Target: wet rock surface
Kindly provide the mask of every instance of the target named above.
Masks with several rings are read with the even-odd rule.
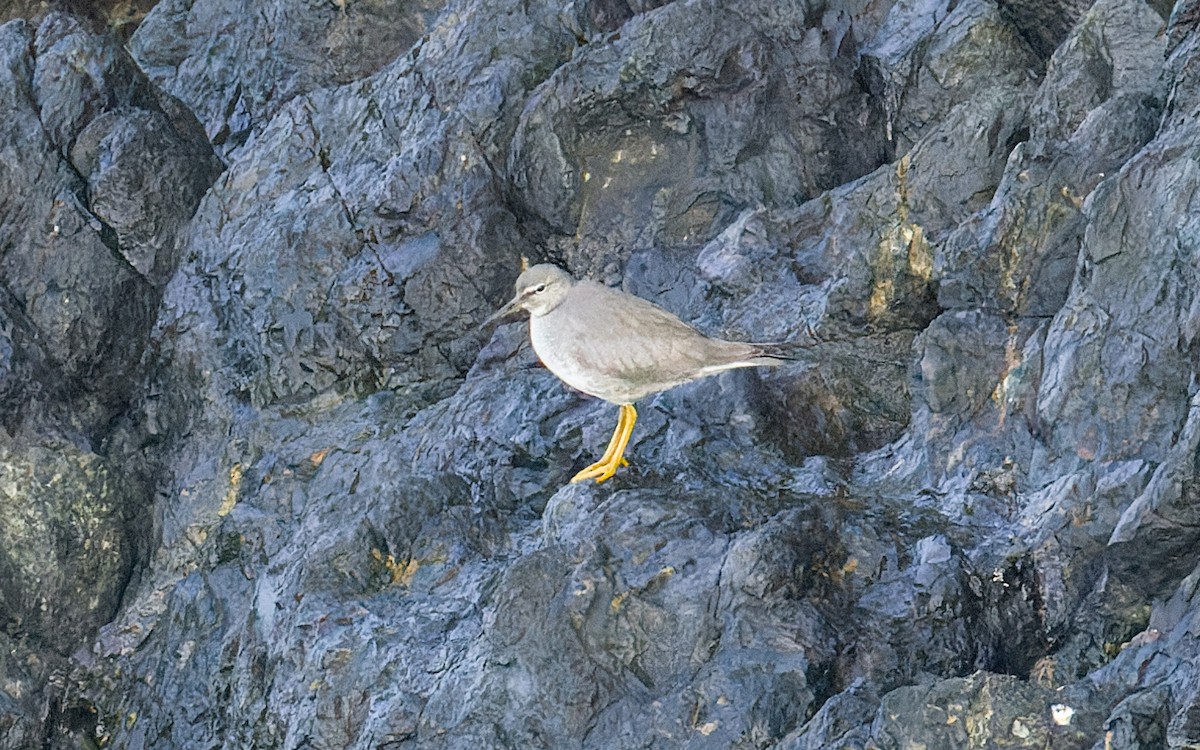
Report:
[[[1197,225],[1200,15],[1190,2],[759,2],[407,3],[241,4],[215,0],[161,0],[130,31],[109,12],[20,4],[0,36],[0,580],[0,748],[510,748],[1186,748],[1200,746],[1200,545]],[[522,257],[551,261],[658,302],[709,334],[797,344],[798,360],[768,371],[728,373],[643,400],[627,466],[604,485],[566,483],[604,447],[617,409],[571,392],[535,361],[523,325],[478,326],[510,293]]]

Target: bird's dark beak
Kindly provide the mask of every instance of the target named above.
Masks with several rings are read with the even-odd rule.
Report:
[[[516,296],[484,321],[480,326],[481,329],[489,326],[520,311],[521,307],[522,297]]]

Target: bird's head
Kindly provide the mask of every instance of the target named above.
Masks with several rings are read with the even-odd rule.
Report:
[[[484,326],[521,310],[527,310],[533,317],[544,315],[559,305],[566,296],[574,282],[571,276],[559,267],[549,264],[539,264],[525,270],[517,279],[515,285],[515,297],[485,321]]]

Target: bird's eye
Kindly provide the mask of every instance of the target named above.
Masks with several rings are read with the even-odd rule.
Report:
[[[543,284],[539,284],[533,289],[534,293],[540,293],[544,291],[547,285]]]

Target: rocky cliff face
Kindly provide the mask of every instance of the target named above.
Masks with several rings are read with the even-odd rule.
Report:
[[[0,750],[94,746],[125,748],[1180,748],[1200,746],[1200,342],[1200,6],[1193,2],[932,0],[585,2],[335,0],[331,2],[162,0],[143,19],[18,3],[0,32]],[[738,339],[817,342],[794,365],[703,380],[644,401],[626,469],[604,485],[565,483],[603,448],[616,408],[572,393],[535,362],[520,324],[480,331],[479,322],[509,295],[522,256],[551,261],[656,301],[707,332]]]

